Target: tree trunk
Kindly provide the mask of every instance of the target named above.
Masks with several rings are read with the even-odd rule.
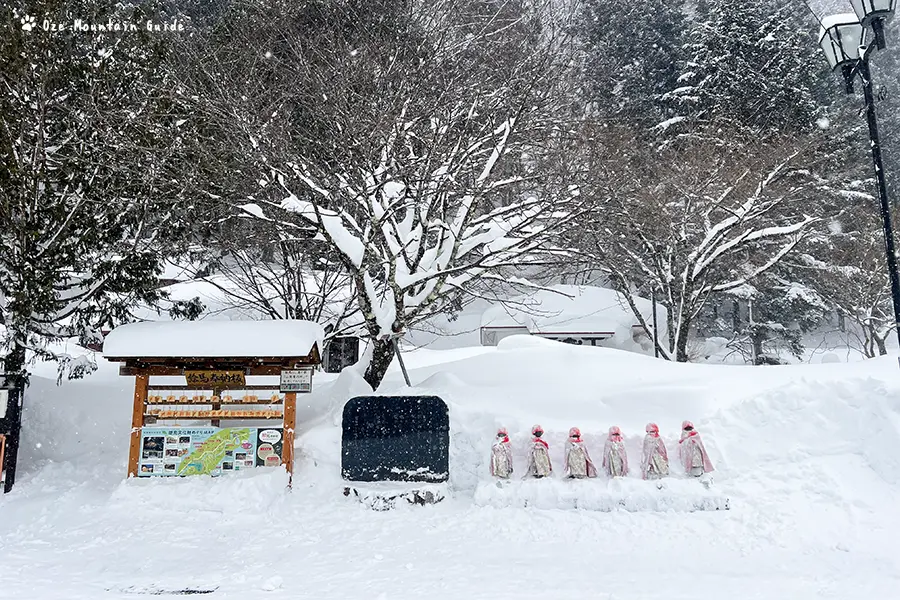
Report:
[[[3,368],[2,372],[6,374],[6,385],[11,385],[15,387],[22,388],[27,384],[26,359],[26,351],[24,346],[19,343],[15,343],[13,347],[3,360]]]
[[[764,354],[764,343],[766,340],[765,334],[761,331],[751,331],[751,339],[753,359],[753,365],[762,365],[761,358]]]
[[[379,387],[384,377],[389,366],[394,358],[394,350],[391,338],[384,339],[380,338],[373,340],[373,350],[371,358],[364,375],[365,381],[375,390]]]
[[[883,338],[875,334],[874,338],[878,348],[879,356],[883,356],[887,355],[887,351],[885,346],[886,336]],[[888,330],[889,332],[892,330]]]
[[[878,337],[875,329],[868,321],[861,324],[863,332],[863,353],[866,358],[874,358],[874,347],[875,345],[874,340]]]
[[[674,304],[671,306],[666,306],[667,314],[667,322],[668,352],[666,356],[668,360],[671,360],[672,354],[678,344],[675,338],[675,330],[676,332],[674,313]]]
[[[13,394],[7,407],[5,418],[5,427],[3,432],[6,437],[6,445],[1,469],[6,471],[5,483],[1,491],[7,493],[11,491],[15,481],[18,452],[20,440],[22,419],[22,409],[25,387],[28,381],[26,366],[26,348],[17,340],[10,351],[3,359],[3,369],[0,374],[5,374],[4,386],[16,387],[17,393]]]
[[[683,318],[676,343],[676,362],[689,362],[689,358],[687,350],[687,346],[691,325],[691,319]]]

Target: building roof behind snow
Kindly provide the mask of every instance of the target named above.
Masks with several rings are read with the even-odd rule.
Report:
[[[623,327],[630,328],[638,322],[624,296],[613,290],[591,286],[579,286],[558,284],[547,290],[538,290],[531,294],[516,297],[488,309],[482,314],[481,327],[486,328],[525,327],[533,334],[613,333]],[[652,306],[650,300],[633,295],[634,302],[644,317],[652,321]],[[665,322],[665,309],[658,305],[657,314],[662,329]]]

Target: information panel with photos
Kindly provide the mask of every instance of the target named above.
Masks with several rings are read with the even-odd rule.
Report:
[[[282,462],[283,429],[270,427],[237,427],[229,428],[207,427],[189,427],[161,428],[143,427],[141,434],[141,443],[139,477],[203,475],[219,476],[224,473],[260,467],[280,466]]]

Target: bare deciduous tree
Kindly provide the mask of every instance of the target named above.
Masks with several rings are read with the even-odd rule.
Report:
[[[184,87],[202,91],[199,111],[221,147],[202,161],[224,175],[203,189],[216,206],[229,206],[229,217],[248,217],[269,232],[269,240],[249,241],[254,257],[262,248],[297,242],[306,254],[317,247],[352,291],[373,352],[364,377],[376,388],[392,359],[392,337],[434,314],[457,307],[476,281],[500,276],[502,268],[530,264],[545,247],[551,229],[571,215],[572,198],[562,184],[538,173],[537,165],[553,150],[560,95],[556,87],[566,66],[565,35],[551,3],[512,5],[474,0],[446,0],[439,2],[382,2],[373,2],[369,10],[343,3],[311,4],[284,11],[269,51],[249,61],[227,44],[216,48],[217,61],[200,60]],[[230,252],[229,278],[239,281],[244,301],[260,304],[275,286],[284,293],[288,281],[308,280],[319,255],[299,257],[285,265],[288,254],[279,248],[277,260],[263,267],[243,258],[242,252]],[[228,149],[228,163],[223,163],[221,145]],[[265,307],[272,317],[283,312]]]
[[[735,160],[711,144],[668,149],[641,159],[632,157],[625,178],[621,163],[612,171],[594,170],[582,191],[595,209],[589,219],[580,222],[576,237],[590,268],[603,269],[613,286],[628,297],[634,292],[653,293],[668,312],[668,340],[661,340],[659,352],[668,359],[689,361],[688,340],[695,318],[713,294],[736,289],[769,270],[795,248],[815,218],[809,215],[801,198],[811,185],[809,175],[791,168],[800,151],[787,143],[777,147],[767,146],[768,153],[779,157]],[[653,328],[633,305],[634,316],[649,333]]]

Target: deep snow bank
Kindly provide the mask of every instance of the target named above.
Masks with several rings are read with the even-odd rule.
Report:
[[[685,512],[727,510],[730,504],[729,499],[714,489],[706,489],[694,480],[669,478],[662,482],[650,482],[631,477],[608,481],[603,479],[576,481],[561,480],[557,478],[505,482],[491,481],[481,482],[475,492],[474,501],[478,506],[554,509],[577,509],[607,512],[622,510],[630,512],[653,511],[666,511]]]
[[[451,407],[451,487],[470,498],[480,483],[488,480],[487,453],[498,425],[509,428],[519,474],[523,470],[530,428],[535,422],[543,425],[557,471],[561,471],[565,436],[569,426],[579,426],[593,455],[598,458],[609,425],[621,426],[632,463],[637,464],[645,423],[657,422],[673,458],[682,419],[691,419],[701,430],[716,467],[716,486],[750,499],[755,492],[742,487],[755,480],[763,489],[801,478],[804,470],[813,469],[817,481],[829,481],[828,496],[839,483],[864,478],[867,486],[891,494],[900,486],[900,455],[892,451],[900,435],[900,375],[892,358],[845,364],[756,367],[672,363],[617,350],[577,347],[527,336],[514,336],[492,349],[411,352],[406,356],[414,387],[407,390],[394,364],[379,394],[408,393],[437,394]],[[80,468],[124,470],[127,454],[132,378],[117,377],[115,366],[101,361],[101,371],[83,381],[68,382],[60,387],[40,375],[34,378],[26,399],[21,466],[22,482],[49,463],[67,463]],[[339,486],[341,408],[349,397],[369,393],[358,372],[349,369],[338,377],[316,375],[314,393],[300,398],[298,477]],[[845,492],[855,496],[859,486],[848,485]]]
[[[567,597],[604,592],[610,598],[681,599],[722,598],[886,598],[895,593],[900,562],[894,551],[900,499],[896,447],[900,434],[899,375],[894,358],[849,364],[760,367],[681,365],[611,350],[573,347],[531,338],[511,338],[491,351],[453,351],[445,361],[439,352],[406,355],[416,392],[441,395],[451,407],[451,497],[439,505],[375,512],[343,496],[340,475],[340,409],[348,397],[368,392],[358,373],[347,371],[337,378],[316,375],[313,394],[303,397],[293,493],[286,493],[280,472],[247,472],[217,479],[197,478],[125,482],[132,380],[117,377],[111,364],[87,380],[58,386],[37,376],[27,398],[20,478],[14,493],[0,498],[0,587],[9,599],[133,598],[137,590],[217,589],[212,597],[475,598]],[[717,468],[712,492],[732,499],[730,512],[687,513],[683,502],[704,492],[673,478],[659,495],[635,478],[618,482],[514,481],[515,494],[498,496],[487,471],[488,449],[498,424],[510,428],[519,468],[531,424],[543,424],[559,474],[565,431],[577,424],[596,459],[608,426],[622,426],[633,462],[647,421],[657,421],[672,454],[681,420],[691,418],[702,432]],[[532,510],[521,506],[603,508],[618,486],[623,502],[655,501],[654,511]],[[410,393],[393,367],[381,393]]]
[[[428,352],[424,366],[417,366],[415,352],[408,357],[415,393],[440,395],[451,408],[451,486],[460,496],[495,506],[502,504],[496,491],[479,487],[491,483],[488,471],[488,450],[499,425],[509,428],[518,473],[523,472],[530,428],[535,422],[544,425],[557,477],[561,477],[564,441],[568,427],[579,426],[591,451],[598,460],[608,426],[622,427],[632,465],[637,465],[646,422],[658,423],[672,459],[676,456],[680,422],[690,418],[701,431],[714,462],[717,493],[733,496],[743,503],[768,502],[774,497],[810,495],[822,500],[846,496],[875,503],[897,497],[900,480],[900,457],[890,449],[900,438],[900,376],[892,359],[843,364],[762,367],[679,364],[614,350],[571,346],[526,336],[503,339],[497,350],[470,356],[451,351],[451,362],[438,362],[439,352]],[[311,431],[299,439],[302,452],[314,457],[318,466],[338,472],[340,434],[335,420]],[[548,486],[539,502],[530,487],[517,486],[505,505],[555,506],[573,506],[571,489]],[[379,393],[411,393],[393,371]],[[598,503],[596,486],[583,494],[582,504]],[[663,496],[650,493],[634,499],[646,507]],[[698,485],[695,490],[676,488],[683,498],[703,495]],[[339,395],[328,397],[336,417],[343,400]],[[320,470],[323,485],[339,485],[328,476]],[[681,506],[661,500],[663,509]],[[621,492],[610,489],[606,499]],[[641,482],[625,482],[632,489]]]

